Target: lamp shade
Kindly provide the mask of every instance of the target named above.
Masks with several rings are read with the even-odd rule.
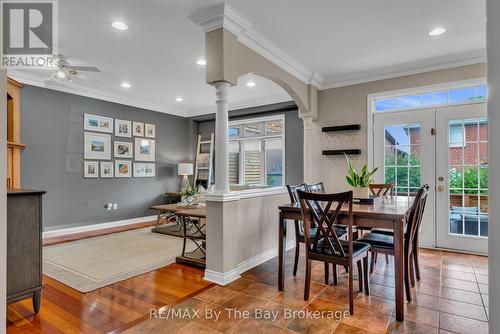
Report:
[[[193,175],[193,164],[191,163],[179,163],[178,166],[178,175],[182,175],[180,176],[187,175]]]

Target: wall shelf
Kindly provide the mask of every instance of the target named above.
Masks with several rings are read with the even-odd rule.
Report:
[[[343,154],[352,155],[359,155],[361,154],[361,150],[359,149],[338,149],[336,150],[323,150],[322,153],[324,155],[345,155]]]
[[[359,124],[351,124],[349,125],[334,126],[326,127],[322,127],[322,132],[330,132],[349,131],[359,130],[361,129],[361,125]]]

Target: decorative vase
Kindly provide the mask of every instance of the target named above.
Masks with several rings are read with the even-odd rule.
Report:
[[[369,187],[357,187],[353,188],[353,198],[370,198],[370,191]]]

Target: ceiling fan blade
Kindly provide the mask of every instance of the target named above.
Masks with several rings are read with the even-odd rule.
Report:
[[[100,72],[100,70],[98,68],[89,66],[71,66],[71,69],[78,71],[96,72]]]

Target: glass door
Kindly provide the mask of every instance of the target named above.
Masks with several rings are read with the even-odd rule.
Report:
[[[436,117],[437,134],[436,139],[436,150],[441,153],[436,156],[437,186],[437,246],[440,247],[482,253],[487,253],[488,232],[488,126],[486,112],[486,103],[439,108]]]
[[[374,178],[376,183],[394,183],[397,195],[411,197],[415,195],[419,187],[424,184],[429,184],[431,188],[426,206],[426,210],[423,220],[420,235],[420,244],[427,246],[434,246],[435,242],[434,207],[434,155],[435,143],[431,131],[435,123],[435,109],[422,109],[424,110],[383,113],[374,115],[374,167],[380,167]]]

